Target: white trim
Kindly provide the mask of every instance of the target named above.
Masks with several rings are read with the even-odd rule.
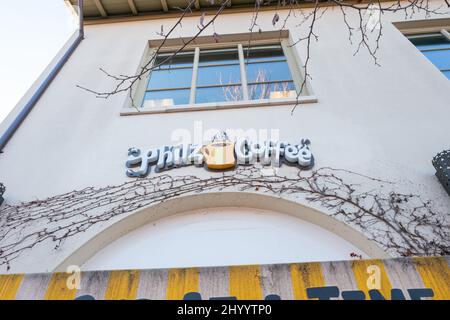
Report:
[[[440,18],[438,19],[430,19],[412,20],[393,22],[392,23],[400,32],[406,36],[411,35],[423,34],[430,33],[439,33],[443,29],[450,29],[450,18]]]
[[[123,106],[123,108],[134,109],[141,107],[145,97],[146,89],[152,71],[146,73],[146,75],[141,79],[135,82],[131,89],[134,92],[133,97],[133,101],[132,101],[130,97],[128,93]],[[155,50],[150,48],[146,45],[144,52],[144,54],[135,73],[136,75],[141,71],[142,67],[146,65],[150,60],[155,53]],[[134,107],[132,103],[134,101]]]
[[[296,61],[291,52],[293,48],[289,47],[288,39],[282,39],[281,42],[281,46],[283,51],[292,77],[297,93],[300,92],[301,85],[302,81],[302,76],[300,71],[301,67],[300,65],[297,65]]]
[[[448,30],[442,29],[440,31],[442,35],[444,35],[447,39],[448,40],[450,41],[450,32],[446,31]]]
[[[189,104],[195,104],[196,93],[197,81],[198,69],[200,52],[200,48],[196,46],[194,54],[193,68],[190,92]]]
[[[312,103],[319,102],[316,96],[300,96],[298,99],[294,98],[267,99],[259,100],[234,101],[213,103],[193,104],[178,105],[170,106],[150,107],[134,108],[126,107],[121,110],[120,115],[123,116],[147,114],[153,114],[177,112],[200,111],[243,108],[252,107],[264,107],[290,105]]]
[[[287,47],[287,51],[290,56],[294,62],[294,65],[298,67],[294,69],[297,75],[292,75],[294,79],[294,84],[297,80],[296,86],[298,85],[299,87],[297,91],[300,89],[302,81],[306,76],[304,66],[300,57],[299,51],[297,50],[295,44],[294,46],[295,41],[294,41],[289,34],[289,38],[286,40],[284,45]],[[306,96],[315,95],[311,85],[309,79],[306,79],[304,90],[301,96]]]
[[[245,100],[249,100],[249,95],[248,90],[247,79],[245,63],[244,53],[243,51],[243,47],[241,43],[239,43],[238,46],[238,52],[240,68],[241,78],[241,84],[243,92],[243,99]]]

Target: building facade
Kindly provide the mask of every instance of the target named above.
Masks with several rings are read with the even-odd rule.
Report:
[[[299,24],[299,16],[286,20],[287,15],[309,14],[315,9],[308,3],[295,8],[266,5],[258,13],[257,27],[250,32],[255,13],[255,1],[234,1],[191,42],[192,37],[214,18],[220,4],[196,3],[172,34],[166,35],[182,14],[175,9],[190,1],[84,1],[84,37],[5,145],[0,156],[0,178],[6,189],[1,209],[0,270],[4,274],[64,272],[70,266],[78,266],[84,271],[204,267],[304,263],[345,260],[438,257],[444,279],[448,279],[449,227],[450,199],[431,162],[437,153],[450,148],[450,15],[418,12],[406,21],[404,12],[384,12],[381,26],[376,23],[371,28],[382,33],[376,53],[360,48],[357,30],[349,42],[349,30],[338,7],[330,6],[316,23],[310,47],[298,39],[309,33],[308,24]],[[69,41],[42,76],[1,125],[2,134],[8,131],[46,76],[52,71],[79,35]],[[134,82],[131,90],[109,95],[123,75],[134,75],[147,66],[152,69]],[[357,13],[349,9],[346,17],[352,23],[358,23]],[[445,282],[441,299],[450,297]],[[227,295],[228,291],[209,294],[213,296]],[[427,287],[420,280],[414,287]],[[283,298],[294,298],[293,294],[283,294]]]

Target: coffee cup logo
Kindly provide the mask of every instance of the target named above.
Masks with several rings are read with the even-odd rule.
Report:
[[[202,148],[202,152],[204,156],[207,167],[211,169],[226,169],[231,168],[235,166],[235,161],[234,148],[235,142],[224,140],[226,141],[219,141],[211,143],[207,145]]]

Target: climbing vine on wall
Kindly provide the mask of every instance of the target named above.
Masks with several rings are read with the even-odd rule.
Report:
[[[221,173],[212,173],[210,177],[203,178],[191,175],[175,176],[160,174],[140,179],[129,180],[119,185],[98,188],[90,187],[43,199],[13,205],[5,204],[0,208],[0,264],[9,268],[12,261],[25,251],[33,248],[47,241],[52,241],[56,250],[67,240],[99,224],[142,208],[184,195],[210,191],[233,190],[263,193],[308,203],[322,209],[330,215],[358,229],[389,253],[398,256],[425,255],[446,255],[450,253],[450,228],[446,214],[435,210],[431,201],[423,200],[419,195],[399,193],[395,192],[395,184],[344,170],[329,168],[322,168],[311,171],[298,170],[295,174],[282,175],[274,171],[273,175],[266,175],[259,168],[248,166]]]

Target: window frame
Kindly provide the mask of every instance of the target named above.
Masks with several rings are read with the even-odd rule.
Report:
[[[246,63],[244,54],[244,50],[248,47],[248,40],[237,40],[235,41],[223,41],[216,43],[213,41],[204,41],[191,46],[186,46],[185,51],[194,51],[193,68],[188,105],[187,104],[143,107],[145,94],[149,91],[147,88],[152,72],[149,72],[146,76],[135,84],[133,97],[128,97],[122,110],[120,115],[127,115],[153,113],[208,110],[215,109],[222,109],[277,105],[287,105],[317,102],[317,99],[313,93],[308,80],[301,95],[297,97],[272,98],[256,100],[249,100],[249,86],[246,71]],[[209,102],[203,103],[195,103],[196,92],[199,88],[197,84],[200,54],[201,50],[219,50],[224,48],[228,48],[237,46],[241,81],[237,83],[242,89],[242,100],[236,101]],[[292,79],[287,82],[293,82],[296,92],[299,92],[303,80],[303,70],[297,51],[288,37],[281,37],[278,32],[276,37],[268,37],[264,39],[251,40],[251,46],[270,45],[281,45],[284,55],[284,59],[287,63]],[[140,64],[138,70],[150,60],[156,52],[155,47],[147,46]],[[180,48],[176,45],[169,45],[162,47],[159,51],[160,54],[173,52]],[[171,90],[176,88],[158,88],[158,91],[167,90]],[[212,85],[200,87],[219,87],[224,85]],[[273,82],[283,83],[283,81],[268,81]]]
[[[450,32],[444,28],[439,30],[439,32],[432,32],[428,33],[414,34],[406,35],[406,36],[411,43],[415,46],[417,50],[421,52],[425,58],[429,61],[446,77],[448,77],[443,73],[448,72],[450,72],[450,68],[442,69],[431,60],[425,53],[427,52],[446,51],[450,51]],[[438,48],[430,48],[422,49],[412,42],[415,39],[429,39],[436,38],[438,37],[442,37],[447,40],[448,44],[449,47],[442,48],[436,47]]]
[[[433,34],[438,35],[442,35],[450,41],[450,18],[439,18],[437,19],[430,19],[412,20],[392,22],[393,26],[397,28],[400,33],[404,36],[404,40],[408,42],[414,49],[420,51],[424,59],[428,61],[437,69],[438,69],[445,79],[448,81],[448,79],[444,73],[446,69],[441,69],[432,62],[415,44],[411,42],[411,37],[425,37],[429,36]]]

